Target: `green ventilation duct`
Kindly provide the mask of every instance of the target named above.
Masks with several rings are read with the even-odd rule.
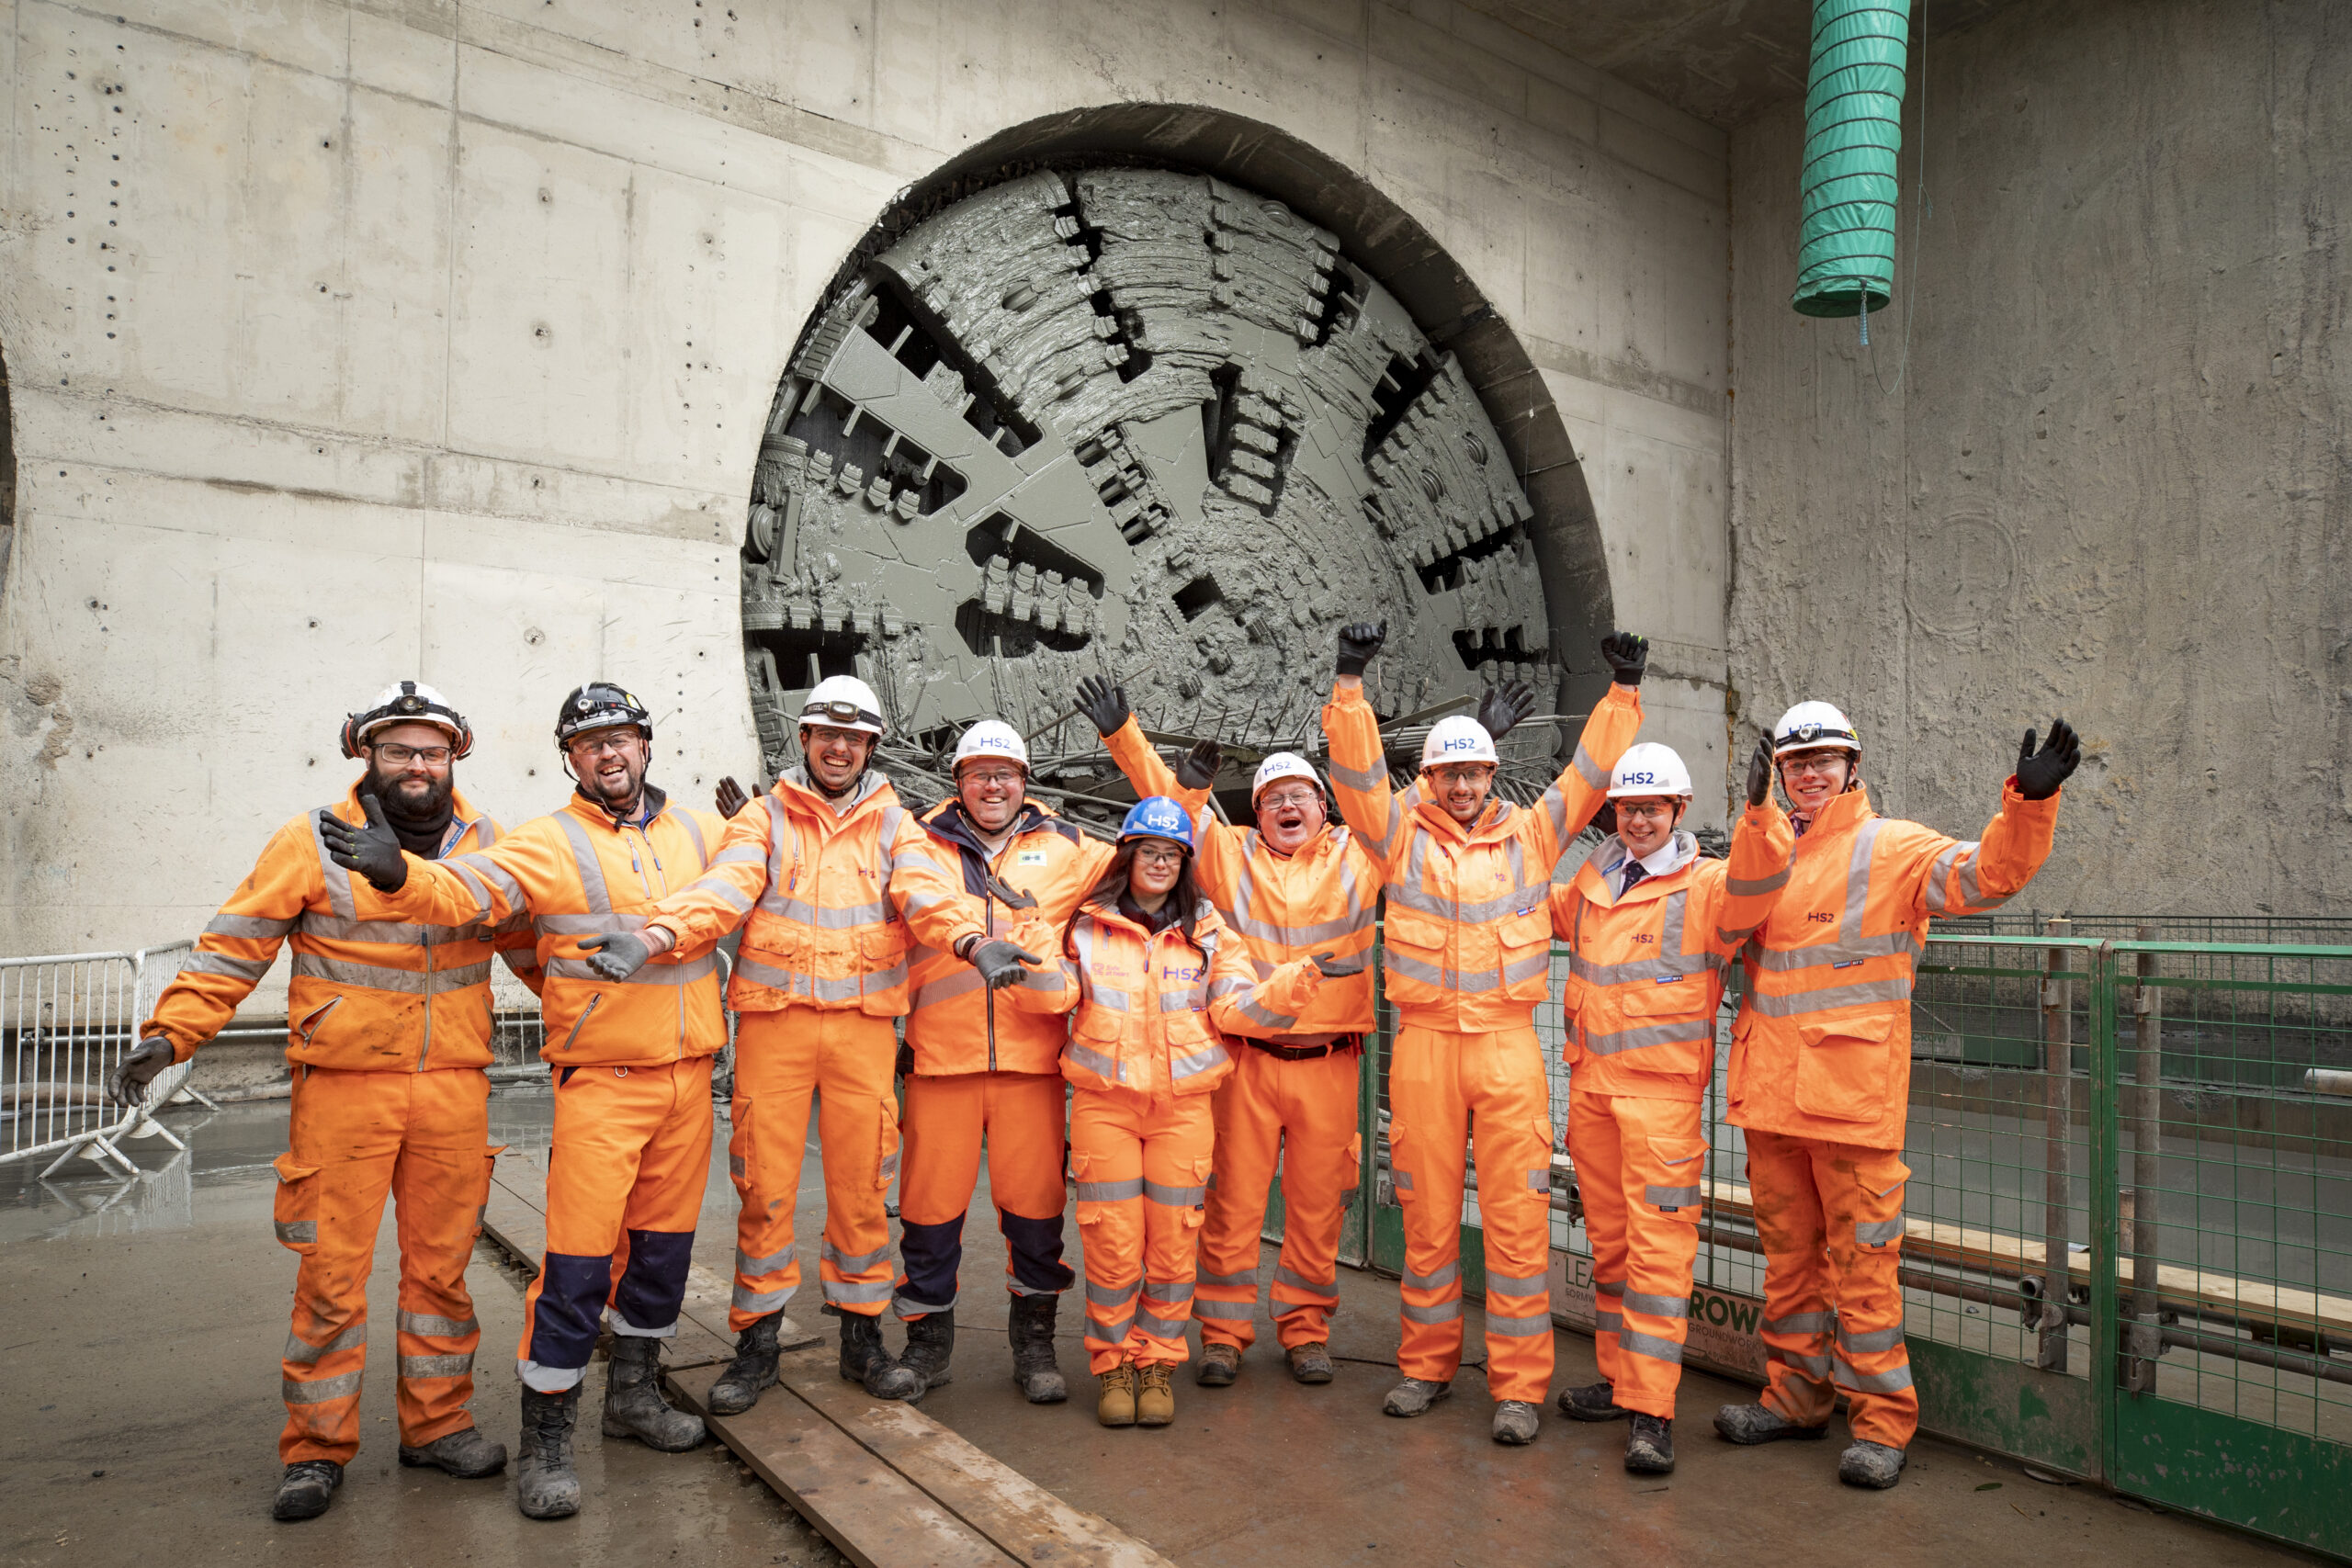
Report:
[[[1856,316],[1887,304],[1893,281],[1897,174],[1910,16],[1910,0],[1815,0],[1806,107],[1798,280],[1792,304],[1799,313],[1821,317]]]

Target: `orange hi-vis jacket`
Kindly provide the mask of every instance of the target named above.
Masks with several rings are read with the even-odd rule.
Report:
[[[1477,821],[1466,829],[1453,820],[1417,781],[1400,795],[1392,794],[1375,716],[1359,690],[1337,689],[1322,716],[1331,752],[1331,779],[1343,815],[1385,869],[1385,990],[1405,1025],[1476,1035],[1529,1026],[1532,1007],[1549,992],[1550,880],[1556,861],[1602,804],[1611,771],[1640,728],[1639,690],[1613,685],[1588,719],[1569,765],[1533,807],[1523,808],[1493,795]]]
[[[1375,1028],[1372,949],[1375,933],[1383,869],[1357,835],[1340,823],[1331,824],[1290,856],[1279,855],[1256,832],[1217,821],[1205,807],[1209,791],[1184,789],[1132,718],[1106,741],[1111,754],[1140,796],[1163,795],[1177,799],[1193,814],[1198,850],[1194,875],[1227,926],[1242,939],[1258,977],[1264,980],[1282,964],[1319,952],[1366,960],[1362,975],[1325,980],[1306,1014],[1279,1026],[1272,1018],[1258,1021],[1288,1035],[1359,1034]]]
[[[644,817],[623,823],[578,793],[558,812],[526,822],[488,850],[430,863],[408,856],[409,879],[399,892],[383,897],[407,919],[450,925],[527,914],[535,929],[542,968],[543,1059],[561,1066],[654,1065],[714,1055],[727,1043],[714,957],[662,953],[624,982],[598,978],[578,943],[584,936],[643,931],[654,900],[702,873],[719,829],[717,815],[670,806],[662,791],[648,784]]]
[[[1311,1004],[1323,977],[1309,958],[1284,964],[1263,981],[1254,980],[1250,959],[1204,897],[1198,906],[1191,941],[1176,924],[1152,933],[1117,908],[1115,899],[1089,902],[1072,919],[1056,963],[1066,984],[1061,988],[1011,987],[1006,992],[1021,1008],[1045,1013],[1075,1012],[1060,1063],[1063,1076],[1076,1087],[1138,1100],[1208,1093],[1234,1071],[1224,1034],[1270,1037],[1280,1032],[1260,1018],[1295,1019]]]
[[[990,893],[979,872],[985,850],[956,799],[943,802],[922,818],[925,852],[978,904],[987,934],[1021,941],[1012,933],[1025,924],[1060,931],[1116,852],[1109,844],[1087,837],[1047,807],[1025,800],[1010,835],[986,867],[1004,885],[1036,900],[1035,908],[1009,909]],[[991,1071],[1057,1074],[1068,1028],[1063,1018],[1011,1006],[988,992],[978,971],[950,951],[921,943],[912,950],[910,979],[913,997],[904,1032],[917,1075],[953,1075]],[[1056,989],[1064,983],[1058,968],[1049,964],[1023,979],[1022,987]]]
[[[350,1071],[401,1071],[486,1066],[492,1061],[490,964],[494,950],[537,991],[539,976],[517,953],[531,942],[521,922],[474,917],[445,927],[406,923],[383,895],[326,856],[313,813],[304,813],[277,830],[251,872],[206,928],[180,975],[162,992],[145,1033],[167,1035],[179,1062],[222,1029],[273,964],[282,940],[291,942],[288,1059],[312,1066]],[[444,854],[487,848],[500,840],[500,827],[453,791],[452,836],[444,841]],[[366,822],[356,783],[344,800],[329,809],[354,825]]]
[[[1679,830],[1673,835],[1673,866],[1639,882],[1623,897],[1614,893],[1628,851],[1620,837],[1611,835],[1551,891],[1552,931],[1570,947],[1570,975],[1564,996],[1565,1061],[1571,1065],[1576,1090],[1610,1096],[1699,1101],[1712,1077],[1717,1015],[1728,961],[1769,915],[1787,880],[1793,827],[1776,803],[1747,807],[1735,830],[1728,862],[1702,859],[1695,836]]]
[[[1905,1140],[1910,1056],[1910,996],[1929,917],[1974,915],[1995,909],[2028,884],[2051,852],[2059,797],[2030,802],[2017,793],[2012,778],[1981,842],[1961,841],[1913,822],[1878,818],[1860,784],[1833,801],[1795,843],[1788,885],[1768,919],[1742,951],[1750,986],[1735,1022],[1728,1089],[1729,1120],[1744,1128],[1878,1148],[1900,1149]]]
[[[794,1006],[859,1010],[870,1016],[897,1017],[909,1012],[909,953],[914,940],[942,951],[983,930],[978,910],[925,850],[926,833],[883,775],[869,770],[840,810],[810,784],[803,766],[780,775],[772,791],[730,818],[707,872],[651,908],[651,923],[673,933],[680,952],[706,952],[740,924],[745,927],[728,996],[738,1011],[773,1011]]]

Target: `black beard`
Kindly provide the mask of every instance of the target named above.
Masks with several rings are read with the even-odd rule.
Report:
[[[453,814],[454,774],[425,775],[426,793],[419,799],[398,787],[407,782],[398,772],[388,775],[378,768],[371,771],[370,786],[404,848],[423,858],[435,858]]]

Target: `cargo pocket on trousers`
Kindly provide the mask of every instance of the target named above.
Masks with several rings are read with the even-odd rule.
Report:
[[[1353,1201],[1360,1189],[1363,1167],[1363,1140],[1360,1133],[1351,1137],[1346,1149],[1344,1168],[1341,1173],[1340,1196],[1343,1205]]]
[[[1205,1216],[1205,1194],[1212,1179],[1214,1165],[1213,1156],[1203,1156],[1192,1162],[1192,1188],[1203,1194],[1202,1200],[1181,1209],[1182,1222],[1186,1230],[1196,1230],[1204,1226]]]
[[[505,1151],[508,1145],[487,1145],[484,1152],[484,1170],[482,1186],[480,1190],[474,1235],[478,1238],[482,1233],[486,1224],[487,1202],[495,1179],[495,1160],[498,1155]]]
[[[1403,1163],[1408,1156],[1402,1121],[1392,1113],[1387,1133],[1390,1183],[1395,1202],[1400,1207],[1408,1206],[1418,1199],[1415,1174]]]
[[[1855,1201],[1854,1243],[1859,1253],[1880,1253],[1897,1249],[1906,1232],[1904,1213],[1905,1190],[1911,1171],[1892,1151],[1883,1151],[1880,1156],[1857,1162],[1854,1174],[1859,1190]]]
[[[274,1204],[274,1228],[278,1242],[299,1255],[309,1256],[316,1251],[320,1197],[319,1167],[298,1164],[289,1151],[272,1163],[279,1179]]]
[[[875,1184],[877,1189],[886,1189],[897,1178],[899,1168],[901,1142],[899,1123],[896,1104],[887,1099],[878,1105],[878,1156]]]
[[[1654,1180],[1645,1182],[1644,1201],[1660,1217],[1695,1225],[1700,1218],[1702,1201],[1706,1143],[1700,1139],[1650,1137],[1647,1141]]]
[[[1070,1149],[1068,1153],[1068,1164],[1075,1190],[1075,1219],[1082,1230],[1100,1224],[1108,1215],[1112,1207],[1111,1202],[1093,1195],[1099,1191],[1099,1186],[1092,1174],[1102,1165],[1099,1156],[1091,1153]]]

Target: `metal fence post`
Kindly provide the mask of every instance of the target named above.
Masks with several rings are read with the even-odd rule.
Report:
[[[2069,1243],[2070,1237],[2068,1141],[2071,1134],[2071,1046],[2066,949],[2054,946],[2047,950],[2042,994],[2045,1195],[2044,1257],[2036,1366],[2051,1371],[2064,1372],[2068,1360]],[[2048,920],[2045,934],[2057,938],[2067,936],[2070,922],[2061,917]]]
[[[2159,989],[2149,983],[2155,974],[2156,955],[2143,951],[2136,955],[2133,1012],[2136,1020],[2132,1104],[2133,1146],[2132,1223],[2132,1322],[2126,1339],[2122,1387],[2135,1394],[2154,1392],[2157,1357],[2163,1352],[2158,1297],[2158,1270],[2161,1166],[2162,1075]],[[2155,927],[2143,924],[2136,932],[2141,942],[2156,941]]]
[[[2117,1440],[2118,1303],[2121,1232],[2119,1156],[2119,1056],[2120,970],[2109,941],[2089,954],[2088,1026],[2091,1033],[2088,1065],[2092,1103],[2087,1129],[2089,1284],[2087,1307],[2096,1463],[2101,1478],[2115,1473]]]

